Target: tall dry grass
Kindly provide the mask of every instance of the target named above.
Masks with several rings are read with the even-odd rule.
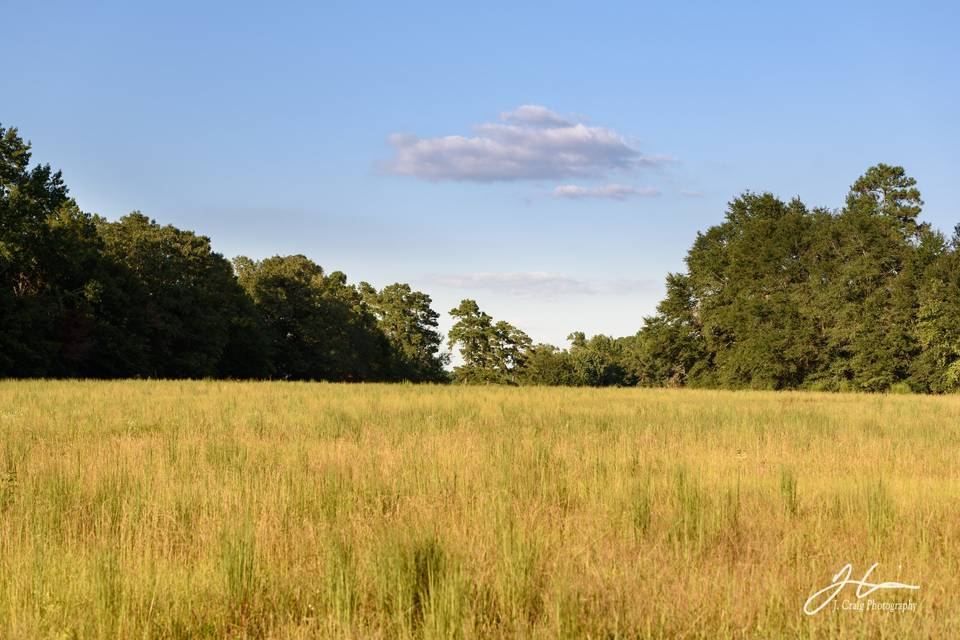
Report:
[[[960,637],[960,398],[789,393],[487,388],[212,382],[0,382],[0,638],[292,637],[414,638],[561,637]],[[879,561],[873,579],[920,584],[920,591],[876,592],[872,599],[916,601],[915,612],[853,612],[829,607],[812,618],[800,612],[805,599],[850,561],[858,574]],[[856,600],[850,586],[835,602]]]

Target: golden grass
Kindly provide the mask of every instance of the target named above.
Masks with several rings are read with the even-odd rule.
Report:
[[[0,638],[291,637],[545,637],[959,637],[960,628],[960,397],[873,396],[788,393],[197,382],[0,382]],[[858,575],[879,561],[872,579],[920,584],[921,591],[876,592],[871,599],[919,603],[914,612],[852,612],[829,608],[812,617],[802,614],[803,601],[849,561]],[[836,601],[856,600],[850,586]]]

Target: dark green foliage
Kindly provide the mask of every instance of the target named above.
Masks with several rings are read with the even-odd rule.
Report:
[[[709,369],[706,344],[702,334],[702,326],[688,276],[684,274],[668,274],[666,281],[666,297],[657,307],[657,315],[646,318],[644,328],[634,339],[632,370],[639,384],[650,386],[679,386],[687,383],[689,377],[696,381],[702,381],[708,375],[703,372]]]
[[[350,286],[340,271],[325,275],[320,267],[303,256],[277,257],[257,262],[238,257],[235,267],[212,249],[208,238],[167,225],[162,226],[136,211],[115,222],[85,214],[70,197],[60,175],[46,165],[29,168],[30,148],[13,129],[0,130],[0,376],[162,377],[175,378],[209,377],[443,381],[446,354],[441,353],[436,313],[430,307],[430,297],[399,283],[376,293],[369,285]]]
[[[907,176],[903,167],[896,167],[880,163],[872,167],[852,185],[847,198],[847,211],[862,213],[866,215],[889,219],[895,222],[901,234],[906,238],[915,235],[919,228],[915,220],[920,213],[923,203],[920,192],[916,187],[916,179]]]
[[[272,257],[258,262],[242,257],[235,260],[238,280],[255,305],[266,328],[272,358],[278,376],[287,379],[354,381],[387,379],[389,375],[389,344],[385,335],[378,329],[376,320],[357,289],[346,284],[346,276],[339,271],[326,275],[321,267],[302,255]]]
[[[117,329],[108,313],[100,313],[110,305],[110,289],[117,271],[102,254],[102,245],[91,216],[82,212],[68,195],[60,174],[44,164],[29,170],[30,147],[15,130],[0,128],[0,319],[0,376],[72,376],[95,375],[106,365],[98,355],[104,350],[104,339]]]
[[[919,219],[923,202],[915,181],[902,168],[879,163],[853,182],[842,210],[808,209],[798,198],[786,203],[771,194],[744,193],[729,204],[724,221],[698,234],[686,258],[687,271],[666,277],[666,296],[636,335],[620,338],[572,333],[568,350],[532,342],[524,332],[481,311],[474,300],[465,300],[450,312],[456,322],[448,335],[450,347],[457,346],[464,362],[453,371],[456,381],[477,383],[591,386],[691,386],[737,388],[947,392],[960,390],[960,224],[950,242]],[[306,256],[278,256],[258,261],[242,257],[231,263],[212,250],[209,238],[157,223],[136,211],[114,222],[80,211],[59,174],[48,165],[31,166],[30,145],[13,129],[0,128],[0,377],[217,377],[365,381],[447,382],[447,360],[430,296],[397,282],[378,291],[369,284],[350,285],[342,272],[326,272]]]
[[[548,386],[574,386],[576,379],[572,363],[568,352],[560,350],[553,345],[545,344],[535,344],[528,350],[521,378],[522,384]]]
[[[237,278],[255,309],[277,376],[286,379],[349,381],[377,380],[444,381],[446,356],[440,352],[441,335],[436,331],[438,314],[430,308],[430,296],[413,290],[406,284],[391,285],[378,292],[368,284],[348,285],[345,274],[336,271],[327,276],[321,266],[301,255],[272,257],[258,262],[241,256],[234,261]]]
[[[233,274],[230,263],[212,250],[208,238],[170,226],[162,226],[135,211],[114,223],[99,220],[99,227],[105,254],[127,271],[127,308],[133,316],[127,319],[144,338],[145,346],[139,365],[141,375],[166,378],[192,378],[243,375],[247,366],[266,363],[266,352],[256,338],[256,318]]]
[[[390,377],[398,380],[440,382],[446,381],[448,376],[444,368],[449,359],[448,354],[441,352],[442,336],[437,330],[439,314],[432,309],[430,295],[417,291],[413,291],[409,285],[397,283],[385,287],[379,292],[365,282],[359,286],[364,301],[377,320],[377,325],[389,341],[391,348]]]
[[[699,236],[688,256],[690,300],[676,306],[689,308],[690,320],[696,326],[709,366],[701,366],[696,375],[691,370],[703,361],[682,365],[691,381],[734,387],[783,388],[797,386],[817,364],[818,348],[814,321],[800,309],[809,275],[805,259],[809,253],[809,229],[814,218],[798,200],[786,204],[769,194],[757,195],[748,193],[731,203],[726,222]]]
[[[494,322],[491,316],[481,311],[475,301],[467,299],[449,313],[457,320],[449,334],[449,346],[452,348],[459,343],[463,364],[455,368],[454,374],[457,381],[471,383],[516,384],[520,382],[531,340],[524,332],[503,321]]]
[[[787,204],[771,195],[747,193],[730,203],[725,222],[699,235],[687,257],[688,274],[668,277],[667,296],[654,317],[647,318],[639,339],[636,375],[641,384],[684,384],[738,388],[811,388],[841,390],[883,391],[897,385],[936,392],[956,388],[957,326],[956,246],[947,247],[941,236],[917,220],[922,202],[914,181],[900,168],[880,164],[853,183],[843,211],[809,210],[797,199]]]
[[[620,386],[637,384],[634,374],[635,338],[614,338],[598,334],[588,340],[583,332],[575,332],[567,338],[572,342],[568,350],[560,350],[550,345],[536,345],[527,352],[520,380],[523,384],[540,385],[595,386]]]
[[[921,351],[911,368],[917,389],[937,392],[948,392],[960,389],[960,251],[960,238],[955,238],[949,250],[942,252],[929,267],[918,293],[918,305],[916,335]]]

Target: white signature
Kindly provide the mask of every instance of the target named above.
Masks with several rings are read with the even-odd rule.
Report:
[[[847,585],[857,585],[856,594],[857,599],[861,599],[878,590],[887,590],[900,589],[919,590],[920,586],[893,582],[871,583],[867,581],[870,575],[879,563],[873,563],[860,580],[851,580],[852,564],[847,564],[832,578],[833,583],[811,595],[804,605],[803,610],[807,615],[814,615],[820,611],[836,598],[840,591]],[[811,609],[812,605],[825,594],[826,598],[815,608]]]

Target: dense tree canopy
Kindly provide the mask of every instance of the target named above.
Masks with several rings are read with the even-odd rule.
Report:
[[[631,361],[635,348],[635,338],[613,338],[603,335],[597,335],[588,339],[583,332],[574,332],[567,337],[571,344],[567,350],[561,350],[551,345],[538,344],[531,348],[528,352],[520,379],[524,384],[582,386],[621,386],[637,384],[635,368]]]
[[[0,128],[0,287],[0,375],[39,376],[49,375],[70,376],[97,373],[100,366],[95,355],[97,337],[110,333],[112,318],[97,313],[104,305],[105,289],[114,272],[101,252],[102,244],[91,216],[82,213],[69,195],[60,173],[43,164],[30,168],[30,147],[15,130]]]
[[[106,256],[126,272],[123,308],[116,311],[129,313],[126,319],[128,330],[141,336],[143,346],[132,372],[155,377],[205,377],[247,375],[262,371],[267,361],[264,345],[256,339],[257,323],[253,307],[245,297],[227,260],[212,250],[208,238],[170,226],[162,226],[136,211],[113,223],[100,219],[98,225]]]
[[[266,328],[273,362],[278,376],[288,379],[318,379],[347,381],[387,379],[390,355],[388,341],[357,289],[346,284],[346,277],[340,271],[326,275],[321,267],[302,255],[272,257],[258,262],[242,257],[236,259],[235,264],[239,282],[253,301]]]
[[[525,384],[691,386],[734,388],[882,391],[892,389],[942,393],[960,389],[960,225],[950,243],[918,218],[923,203],[915,182],[902,168],[881,164],[871,168],[852,185],[842,210],[810,209],[797,198],[787,203],[771,194],[744,193],[729,204],[724,222],[698,234],[686,258],[687,272],[667,275],[665,297],[635,336],[617,339],[573,333],[567,351],[548,345],[534,345],[518,358],[510,377]],[[474,370],[494,371],[483,359],[467,357],[478,348],[472,345],[463,352],[471,375],[457,375],[464,380],[488,380]],[[466,326],[488,325],[480,315]],[[453,315],[463,316],[464,305]]]
[[[745,193],[730,202],[722,222],[697,235],[686,257],[686,272],[667,275],[665,297],[635,335],[620,338],[572,332],[568,349],[533,343],[523,331],[505,321],[496,321],[469,298],[452,310],[448,345],[461,354],[452,379],[466,383],[602,386],[624,385],[882,391],[891,389],[941,393],[960,390],[960,224],[949,240],[919,219],[923,204],[916,182],[900,167],[878,164],[853,183],[841,210],[810,208],[798,199],[786,202],[769,193]],[[329,272],[303,255],[226,261],[204,236],[156,222],[136,211],[113,222],[84,212],[70,196],[61,175],[48,165],[31,165],[31,149],[15,129],[0,129],[0,377],[217,377],[363,381],[448,381],[448,362],[431,297],[400,282],[378,289],[364,282],[352,286],[342,272]]]
[[[364,302],[377,320],[377,325],[389,341],[391,357],[390,366],[391,377],[399,380],[443,382],[448,377],[444,367],[449,359],[446,353],[441,352],[442,336],[437,329],[439,314],[431,308],[432,301],[429,295],[412,289],[408,284],[395,283],[378,291],[367,283],[363,282],[360,287]]]
[[[504,321],[494,322],[490,315],[482,311],[474,300],[466,299],[449,313],[456,321],[447,337],[451,348],[459,344],[463,363],[454,370],[455,379],[462,382],[479,383],[516,384],[520,381],[520,375],[526,363],[526,355],[531,345],[530,339],[525,333]]]
[[[445,358],[430,297],[399,283],[378,292],[368,285],[351,286],[342,272],[325,273],[321,267],[303,256],[273,257],[258,262],[240,256],[232,264],[211,248],[210,239],[169,225],[163,226],[136,211],[114,222],[82,212],[70,197],[60,174],[45,165],[30,168],[30,147],[13,128],[0,130],[0,376],[164,377],[169,378],[223,377],[346,380],[445,381]]]
[[[786,203],[769,194],[744,194],[729,204],[725,222],[699,234],[686,259],[688,272],[668,277],[667,297],[639,334],[639,381],[648,384],[678,383],[736,388],[804,388],[882,391],[897,385],[921,391],[955,388],[938,368],[952,365],[950,342],[956,334],[946,309],[956,302],[947,265],[956,260],[956,247],[948,246],[941,235],[917,220],[922,202],[914,181],[900,168],[880,164],[854,182],[842,211],[810,210],[798,200]]]

